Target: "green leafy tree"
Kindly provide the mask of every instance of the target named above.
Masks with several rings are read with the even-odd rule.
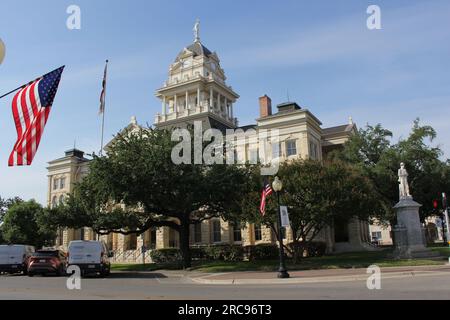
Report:
[[[42,206],[33,200],[25,202],[21,200],[10,205],[4,217],[2,228],[1,227],[4,240],[9,243],[16,243],[33,245],[37,247],[41,247],[45,245],[51,245],[57,234],[53,231],[46,228],[43,220],[44,218],[44,210]]]
[[[392,132],[383,128],[380,124],[373,126],[368,125],[364,128],[360,129],[358,134],[354,136],[347,142],[342,150],[330,154],[330,159],[339,159],[357,166],[373,183],[376,191],[383,203],[384,213],[377,217],[382,220],[389,221],[393,226],[396,222],[395,213],[392,208],[398,200],[398,179],[397,172],[400,162],[404,162],[409,174],[410,189],[415,200],[423,205],[420,211],[422,221],[428,216],[433,214],[432,205],[432,200],[439,198],[442,192],[449,192],[448,174],[449,170],[449,161],[441,161],[443,154],[439,147],[434,147],[430,145],[436,137],[436,131],[430,126],[420,124],[419,119],[415,119],[410,135],[405,139],[401,139],[395,144],[391,143]]]
[[[183,257],[183,267],[190,267],[191,259],[189,247],[190,225],[214,217],[222,217],[227,220],[236,208],[236,202],[230,200],[239,197],[245,182],[245,169],[236,166],[195,164],[175,164],[171,157],[172,150],[177,143],[171,140],[171,132],[163,130],[142,129],[138,132],[118,136],[105,157],[95,157],[90,164],[90,173],[75,188],[66,205],[47,211],[48,220],[53,227],[69,227],[74,228],[89,227],[99,234],[107,234],[112,232],[126,234],[140,234],[153,227],[168,227],[178,231],[180,238],[180,247]]]
[[[288,207],[293,240],[292,246],[285,248],[293,254],[295,262],[300,259],[305,248],[316,239],[317,235],[328,226],[332,226],[337,219],[347,222],[352,218],[356,217],[366,221],[374,211],[381,210],[380,204],[373,191],[373,186],[370,180],[362,175],[360,171],[342,163],[323,163],[316,161],[295,160],[283,163],[280,167],[278,174],[283,183],[283,188],[280,194],[281,204]],[[258,211],[258,207],[255,205],[260,197],[262,182],[263,178],[259,176],[259,172],[255,170],[253,180],[253,189],[246,194],[247,200],[243,201],[244,214],[249,222],[264,224],[272,228],[278,237],[277,222],[277,200],[275,195],[268,198],[266,214],[262,217]]]

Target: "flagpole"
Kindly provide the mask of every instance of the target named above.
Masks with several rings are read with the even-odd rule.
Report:
[[[104,131],[104,123],[105,115],[105,111],[104,109],[102,113],[102,117],[101,134],[101,141],[100,156],[102,156],[103,148]]]
[[[104,97],[102,115],[101,134],[101,146],[99,154],[100,154],[101,157],[103,152],[104,136],[104,127],[105,113],[106,107],[105,109],[106,101],[106,79],[107,73],[105,73],[103,82],[104,81],[105,81],[103,91],[104,89]],[[107,70],[107,67],[109,60],[106,60],[106,63],[105,70]]]
[[[23,88],[37,80],[57,70],[61,68],[61,67],[59,68],[58,68],[41,76],[41,77],[36,78],[36,79],[13,90],[12,90],[9,92],[0,96],[0,100],[1,99],[9,95],[10,94],[15,92]],[[62,67],[66,67],[64,66],[66,65],[62,66]]]

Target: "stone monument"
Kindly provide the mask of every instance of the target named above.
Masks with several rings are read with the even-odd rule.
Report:
[[[426,248],[426,241],[419,215],[420,204],[414,201],[410,193],[408,182],[408,173],[403,162],[401,163],[398,171],[399,183],[399,201],[394,207],[397,217],[397,224],[394,229],[395,236],[395,244],[394,257],[398,259],[424,258],[437,257],[440,255]]]

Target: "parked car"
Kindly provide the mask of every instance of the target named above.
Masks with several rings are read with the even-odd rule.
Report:
[[[92,274],[99,274],[102,276],[108,276],[110,273],[110,261],[109,259],[112,255],[107,248],[105,243],[101,241],[92,241],[76,240],[70,242],[68,248],[68,266],[78,266],[81,271],[81,275]]]
[[[36,250],[33,246],[25,245],[13,245],[0,245],[0,273],[8,273],[12,274],[17,273],[27,273],[27,268],[31,254]]]
[[[55,274],[59,276],[66,274],[67,262],[66,254],[62,251],[57,249],[44,249],[38,250],[31,256],[28,266],[28,276],[32,277],[36,274],[46,275],[50,273]]]

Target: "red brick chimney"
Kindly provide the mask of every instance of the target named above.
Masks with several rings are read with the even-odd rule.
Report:
[[[266,117],[272,115],[272,106],[270,97],[269,97],[266,95],[263,96],[259,98],[260,112],[260,117]]]

